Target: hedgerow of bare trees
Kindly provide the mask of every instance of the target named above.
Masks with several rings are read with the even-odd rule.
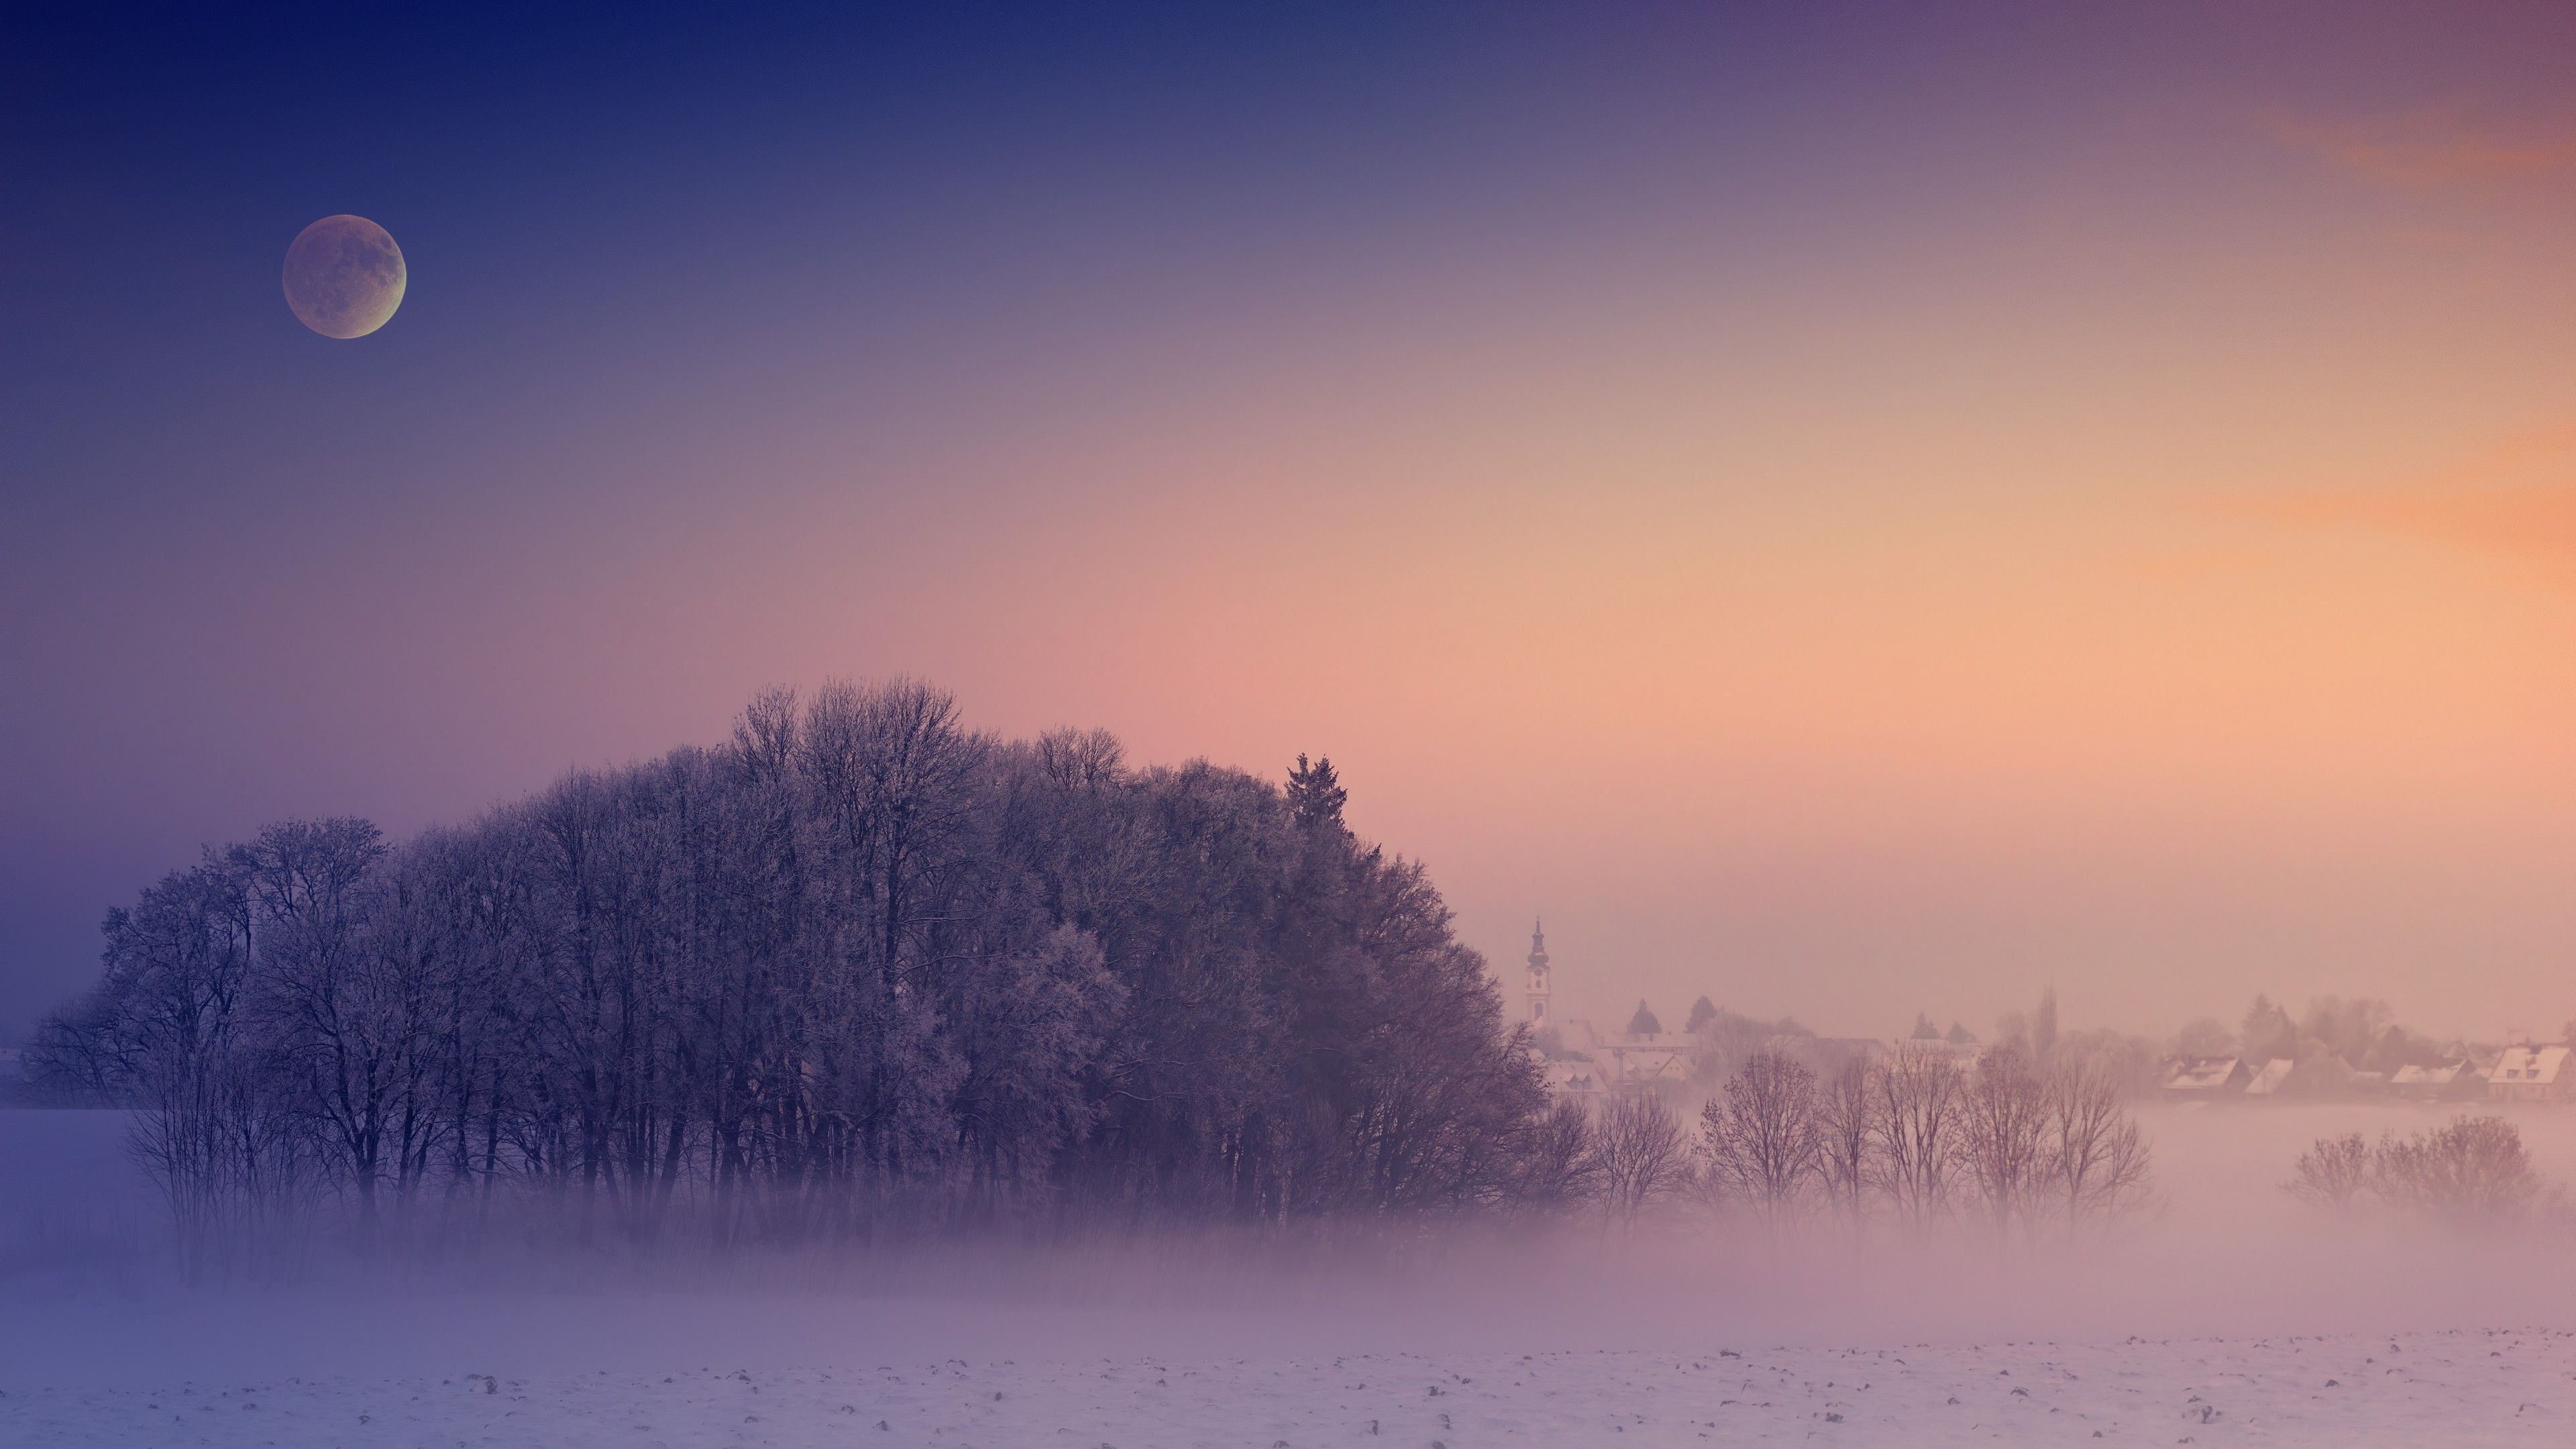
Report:
[[[1722,1211],[1754,1219],[1772,1234],[1819,1220],[1860,1235],[1877,1222],[1910,1237],[1965,1223],[2008,1237],[2098,1230],[2149,1205],[2152,1195],[2147,1144],[2126,1104],[2116,1066],[2061,1049],[2041,1063],[2017,1045],[1992,1048],[1967,1063],[1939,1044],[1905,1042],[1876,1059],[1850,1061],[1821,1079],[1796,1059],[1777,1053],[1754,1053],[1702,1111],[1699,1142],[1702,1177]]]
[[[102,983],[42,1029],[34,1059],[51,1084],[137,1107],[137,1144],[191,1246],[328,1202],[364,1234],[388,1219],[455,1230],[506,1201],[547,1203],[580,1232],[648,1239],[682,1229],[729,1240],[1083,1215],[1279,1222],[1334,1213],[1438,1213],[1589,1191],[1593,1163],[1580,1125],[1554,1115],[1486,975],[1421,868],[1354,838],[1331,764],[1301,761],[1285,788],[1205,763],[1137,770],[1108,735],[1069,731],[1012,743],[966,729],[944,692],[902,681],[755,698],[726,742],[619,769],[580,772],[467,824],[393,842],[363,820],[286,821],[171,874],[107,917]]]
[[[2441,1127],[2403,1136],[2390,1133],[2373,1145],[2357,1133],[2317,1140],[2296,1162],[2287,1190],[2312,1206],[2340,1214],[2372,1209],[2459,1230],[2489,1230],[2525,1225],[2547,1211],[2564,1211],[2563,1201],[2535,1169],[2514,1125],[2500,1117],[2462,1115]]]

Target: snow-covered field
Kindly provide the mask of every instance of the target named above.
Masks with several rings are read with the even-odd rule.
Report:
[[[736,1445],[1238,1446],[1726,1443],[2005,1444],[2528,1445],[2576,1441],[2576,1251],[2561,1239],[2478,1245],[2336,1228],[2306,1216],[2277,1189],[2291,1156],[2321,1132],[2426,1126],[2440,1113],[2322,1106],[2150,1114],[2168,1209],[2108,1251],[2078,1255],[1753,1252],[1692,1224],[1633,1239],[1488,1240],[1410,1259],[1274,1256],[1164,1241],[1063,1252],[988,1250],[886,1264],[788,1259],[701,1263],[484,1266],[474,1271],[327,1267],[285,1286],[183,1289],[158,1259],[156,1218],[105,1114],[0,1112],[0,1446],[703,1446]],[[2576,1113],[2516,1113],[2545,1171],[2576,1180]]]
[[[2576,1337],[2563,1332],[2492,1330],[2311,1338],[1815,1349],[1702,1346],[1695,1352],[1604,1351],[1268,1360],[1113,1359],[1069,1362],[951,1361],[784,1369],[723,1365],[554,1377],[312,1378],[82,1390],[12,1389],[0,1403],[0,1443],[31,1446],[589,1446],[1064,1446],[1173,1449],[1189,1446],[1674,1444],[1768,1442],[1929,1446],[1958,1444],[2485,1445],[2564,1443],[2576,1416]]]

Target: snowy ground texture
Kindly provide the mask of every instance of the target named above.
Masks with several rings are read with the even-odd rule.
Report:
[[[0,1381],[0,1444],[15,1446],[530,1446],[897,1446],[1163,1449],[1167,1446],[1443,1446],[1798,1442],[1911,1445],[2127,1443],[2225,1445],[2528,1445],[2564,1443],[2576,1422],[2576,1333],[2496,1330],[2366,1336],[1845,1350],[1733,1348],[1680,1357],[1637,1351],[1205,1362],[1130,1359],[1076,1365],[971,1361],[763,1372],[718,1365],[662,1374],[535,1378],[316,1379],[58,1391]]]

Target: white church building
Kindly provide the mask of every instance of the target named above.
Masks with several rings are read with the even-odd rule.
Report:
[[[1543,921],[1534,922],[1531,949],[1526,959],[1523,1019],[1551,1090],[1570,1095],[1677,1088],[1690,1080],[1694,1064],[1689,1037],[1668,1031],[1597,1033],[1589,1020],[1559,1017],[1553,1000],[1551,960],[1546,948]]]

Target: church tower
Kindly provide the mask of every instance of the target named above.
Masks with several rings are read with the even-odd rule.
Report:
[[[1534,922],[1532,949],[1527,959],[1528,972],[1526,994],[1528,1023],[1534,1031],[1552,1025],[1549,1011],[1551,994],[1549,960],[1544,943],[1543,922]]]

